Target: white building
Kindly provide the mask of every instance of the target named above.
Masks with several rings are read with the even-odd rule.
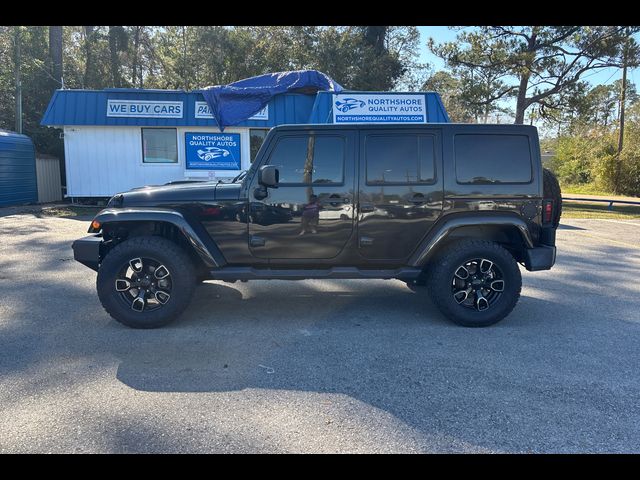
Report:
[[[233,177],[249,167],[270,128],[282,124],[350,122],[448,122],[448,116],[437,93],[353,92],[305,94],[287,93],[273,97],[264,109],[246,121],[220,131],[201,93],[171,90],[107,89],[102,91],[80,90],[56,90],[41,123],[48,126],[62,128],[64,133],[67,197],[108,197],[118,192],[145,185],[162,184],[177,180]],[[410,103],[412,111],[383,112],[384,105],[401,101]]]

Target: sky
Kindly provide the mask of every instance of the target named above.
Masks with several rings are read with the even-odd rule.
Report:
[[[427,42],[429,37],[433,37],[438,43],[455,40],[457,32],[445,26],[417,26],[421,36],[420,40],[421,50],[420,62],[430,63],[434,71],[444,69],[444,65],[442,60],[431,53],[427,47]],[[593,85],[602,84],[610,84],[621,78],[622,74],[621,69],[613,68],[608,68],[588,73],[582,78]],[[640,69],[628,69],[628,79],[634,83],[636,78],[640,81]],[[512,109],[516,104],[514,99],[513,104]]]

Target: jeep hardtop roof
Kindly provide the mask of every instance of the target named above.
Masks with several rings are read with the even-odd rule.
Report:
[[[503,124],[478,124],[456,123],[445,122],[447,123],[393,123],[385,124],[361,123],[327,124],[284,124],[271,128],[275,131],[296,131],[319,130],[343,130],[347,129],[351,130],[355,129],[360,130],[394,130],[432,128],[436,127],[444,129],[465,130],[481,130],[502,131],[509,132],[518,131],[530,133],[537,133],[537,127],[529,125]]]

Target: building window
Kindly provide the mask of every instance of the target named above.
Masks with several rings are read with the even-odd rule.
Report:
[[[435,137],[431,135],[399,135],[369,135],[366,139],[366,172],[367,184],[371,185],[384,184],[406,184],[435,183]]]
[[[250,161],[252,164],[269,131],[269,129],[250,129]]]
[[[269,164],[277,166],[279,171],[280,184],[300,184],[304,185],[319,184],[342,184],[344,180],[344,161],[345,143],[344,138],[339,136],[310,135],[295,137],[284,137],[279,140],[269,159]]]
[[[524,135],[478,134],[457,134],[455,138],[455,166],[457,183],[464,184],[530,183],[532,179],[532,166],[530,146],[528,137]]]
[[[143,163],[178,163],[177,132],[176,128],[142,128],[142,137],[143,159]]]

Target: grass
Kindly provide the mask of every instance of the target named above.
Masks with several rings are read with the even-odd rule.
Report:
[[[563,201],[563,209],[562,218],[606,219],[640,219],[640,206],[614,204],[613,210],[608,210],[608,203],[601,203],[575,202]],[[589,184],[565,184],[561,185],[562,194],[579,195],[596,195],[613,198],[618,195],[598,188],[594,183]]]
[[[603,190],[599,188],[594,184],[561,184],[561,190],[563,194],[577,194],[596,195],[612,197],[617,195],[613,193]]]
[[[589,219],[616,219],[623,220],[640,219],[640,206],[622,205],[618,205],[614,204],[613,210],[608,210],[608,204],[596,204],[572,202],[564,201],[562,207],[562,219],[566,218]]]

